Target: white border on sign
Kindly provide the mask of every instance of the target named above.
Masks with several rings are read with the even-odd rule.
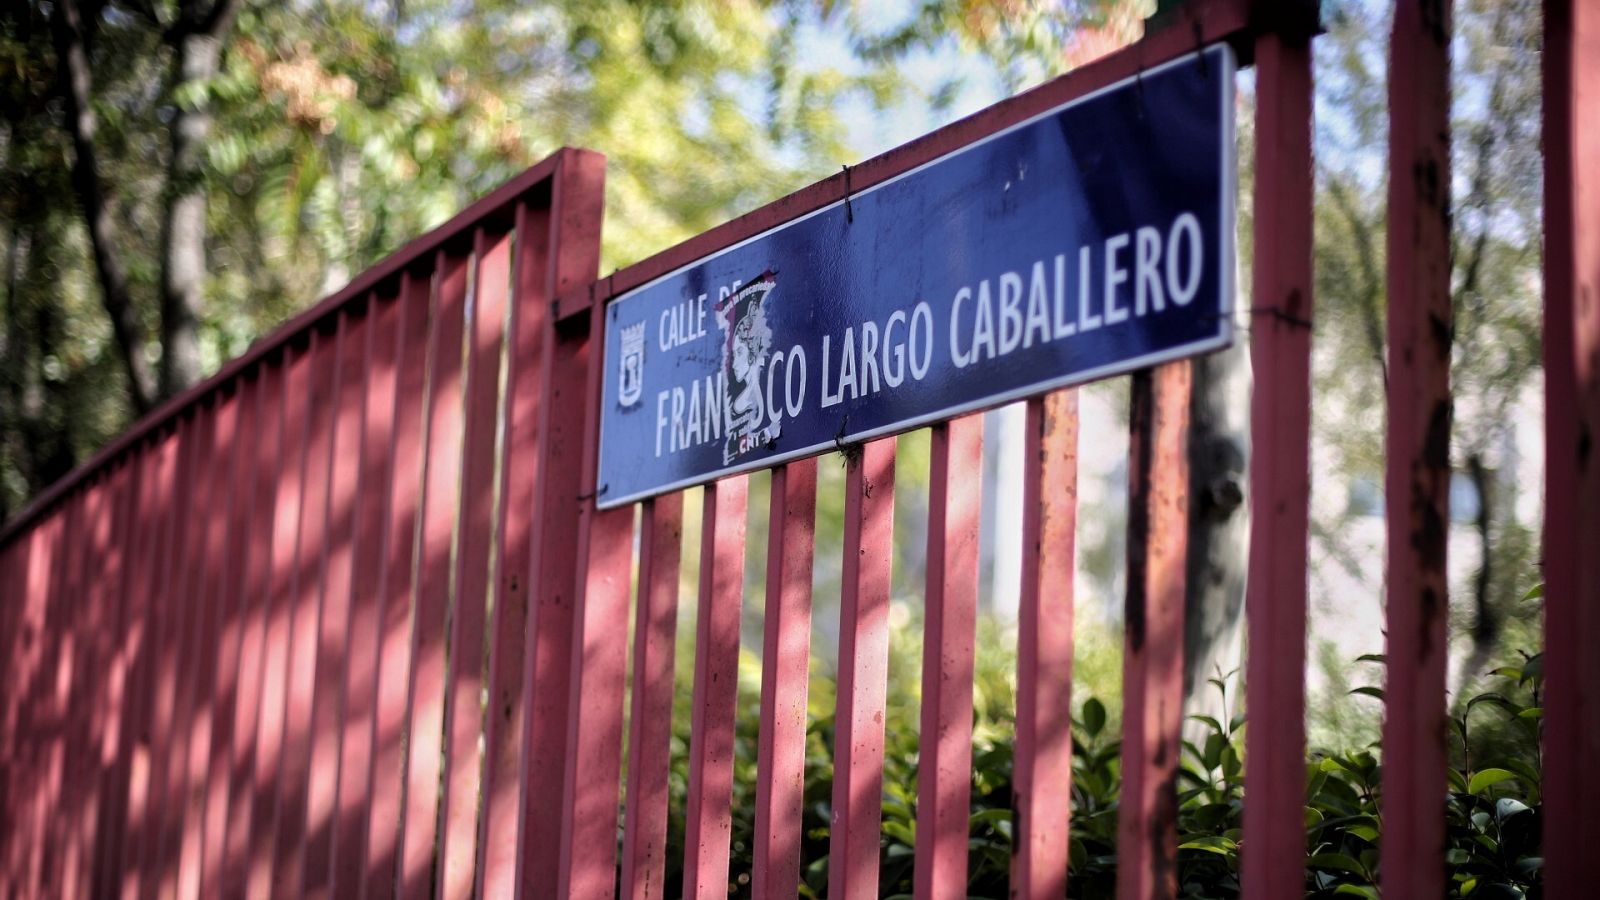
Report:
[[[1237,187],[1237,171],[1234,98],[1237,64],[1231,45],[1220,43],[1174,59],[1102,87],[950,151],[853,194],[856,199],[986,143],[1165,69],[1194,62],[1207,54],[1217,53],[1222,66],[1220,181],[1223,195],[1219,204],[1220,310],[1217,335],[1176,347],[1045,380],[866,431],[846,434],[846,443],[855,444],[1049,392],[1209,352],[1227,346],[1232,340],[1236,273],[1234,221]],[[602,497],[605,431],[601,426],[597,439],[596,492],[597,508],[605,510],[735,475],[777,466],[834,448],[839,441],[829,440],[705,472],[619,497]],[[844,197],[680,266],[613,298],[606,311],[662,282],[793,225],[845,204]],[[603,410],[612,379],[604,352],[609,325],[599,337],[602,374],[600,401]]]

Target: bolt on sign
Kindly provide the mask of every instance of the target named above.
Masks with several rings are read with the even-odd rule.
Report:
[[[613,299],[606,311],[600,455],[596,489],[601,507],[610,507],[1068,386],[1222,348],[1231,341],[1235,218],[1234,55],[1220,44],[1142,73],[965,145],[941,157],[682,267]]]

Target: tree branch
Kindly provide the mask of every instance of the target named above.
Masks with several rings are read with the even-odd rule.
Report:
[[[1388,384],[1381,312],[1377,306],[1381,289],[1374,249],[1375,244],[1371,227],[1355,208],[1341,180],[1335,176],[1328,181],[1331,198],[1352,231],[1363,278],[1361,311],[1364,336],[1372,357],[1376,363],[1386,393]]]

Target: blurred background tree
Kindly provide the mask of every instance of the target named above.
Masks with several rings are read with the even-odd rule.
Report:
[[[534,5],[501,0],[20,0],[0,8],[0,494],[2,520],[150,407],[242,351],[253,339],[562,144],[596,148],[609,156],[603,266],[618,267],[1138,37],[1153,0],[731,0],[572,0]],[[1523,599],[1535,573],[1541,488],[1537,393],[1539,281],[1538,5],[1530,0],[1461,0],[1456,13],[1455,460],[1460,468],[1452,543],[1460,686],[1514,648],[1536,647],[1538,604]],[[1375,0],[1327,0],[1317,52],[1317,325],[1313,572],[1314,657],[1329,660],[1313,707],[1344,741],[1361,734],[1342,666],[1361,651],[1381,651],[1383,308],[1386,5]],[[1081,605],[1099,609],[1098,656],[1079,646],[1098,695],[1114,704],[1122,555],[1120,437],[1102,432],[1088,440],[1080,562]],[[912,614],[919,608],[926,439],[902,440],[895,595]],[[1206,632],[1190,634],[1192,670],[1210,676],[1206,647],[1232,652],[1243,578],[1216,577]],[[835,574],[839,466],[824,465],[818,600]],[[1242,570],[1241,519],[1234,516],[1206,564]],[[1249,198],[1251,72],[1240,77],[1241,181]],[[1084,392],[1115,428],[1125,393],[1112,382]],[[1003,545],[1013,510],[986,521],[987,546]],[[1248,205],[1241,206],[1241,265],[1248,265]],[[991,455],[991,489],[1014,462]],[[751,552],[750,581],[759,585],[759,553]],[[764,547],[755,514],[750,546]],[[1240,476],[1243,457],[1223,459]]]
[[[610,157],[604,256],[609,267],[631,262],[853,161],[838,109],[847,97],[880,109],[914,91],[882,48],[863,41],[854,61],[806,57],[795,44],[806,25],[854,26],[859,12],[836,4],[795,2],[557,3],[308,0],[281,4],[222,0],[26,0],[0,10],[0,239],[3,243],[5,340],[0,351],[0,516],[14,509],[155,403],[192,383],[277,323],[562,144],[600,148]],[[988,29],[987,5],[951,3],[938,21]]]

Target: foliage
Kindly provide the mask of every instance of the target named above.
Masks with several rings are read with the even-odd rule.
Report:
[[[196,174],[205,196],[207,274],[197,342],[203,368],[213,369],[277,323],[563,144],[598,148],[609,156],[604,264],[624,265],[813,180],[851,160],[841,109],[846,101],[878,110],[909,89],[892,62],[803,52],[795,40],[828,12],[815,3],[763,1],[648,3],[617,0],[526,5],[498,0],[246,2],[224,43],[218,72],[201,80],[179,80],[164,36],[181,9],[177,1],[82,0],[99,172],[110,215],[112,249],[123,262],[140,356],[161,361],[163,215],[173,113],[203,108],[215,119]],[[67,175],[76,157],[61,99],[62,68],[50,34],[57,5],[39,0],[7,6],[0,14],[0,466],[0,519],[126,425],[133,415],[120,347],[107,320],[79,205]]]
[[[1456,5],[1452,83],[1452,467],[1452,558],[1471,562],[1452,568],[1452,649],[1471,652],[1458,671],[1475,674],[1491,668],[1536,625],[1538,607],[1518,603],[1528,573],[1537,563],[1537,469],[1527,464],[1541,453],[1537,406],[1540,310],[1540,153],[1538,139],[1540,12],[1533,0],[1470,0]],[[1315,256],[1316,327],[1314,365],[1316,471],[1312,508],[1313,584],[1329,600],[1312,615],[1349,615],[1353,593],[1369,611],[1383,592],[1379,570],[1368,563],[1380,550],[1384,452],[1382,410],[1386,396],[1387,105],[1386,39],[1393,5],[1338,1],[1324,4],[1327,33],[1317,41]],[[1341,634],[1331,667],[1322,666],[1329,688],[1318,709],[1338,705],[1338,664],[1365,649]],[[1474,686],[1457,682],[1452,692],[1467,694]]]
[[[1445,808],[1450,897],[1491,899],[1540,897],[1541,785],[1537,749],[1541,679],[1540,656],[1491,672],[1500,689],[1477,694],[1450,720],[1451,759]],[[1312,750],[1306,765],[1306,897],[1377,897],[1382,790],[1382,746],[1378,741],[1356,750]],[[1243,757],[1243,714],[1225,722],[1201,715],[1204,738],[1184,742],[1179,784],[1179,897],[1228,898],[1240,895],[1243,808],[1248,774]],[[1011,795],[1013,708],[1007,665],[990,653],[977,671],[967,895],[1006,898],[1013,834]],[[1111,898],[1115,895],[1118,808],[1121,782],[1119,732],[1105,704],[1090,696],[1072,714],[1073,767],[1069,897]],[[893,676],[886,725],[880,897],[910,896],[916,836],[917,731],[915,705],[904,693],[914,679]],[[832,795],[833,682],[821,673],[813,673],[807,742],[801,895],[825,897]],[[737,725],[730,896],[747,898],[753,859],[757,723],[759,663],[747,654],[741,664],[741,703]],[[688,716],[676,715],[666,886],[673,893],[681,886]],[[891,672],[916,663],[911,641],[896,639]],[[1225,679],[1214,678],[1211,687],[1226,692]]]

